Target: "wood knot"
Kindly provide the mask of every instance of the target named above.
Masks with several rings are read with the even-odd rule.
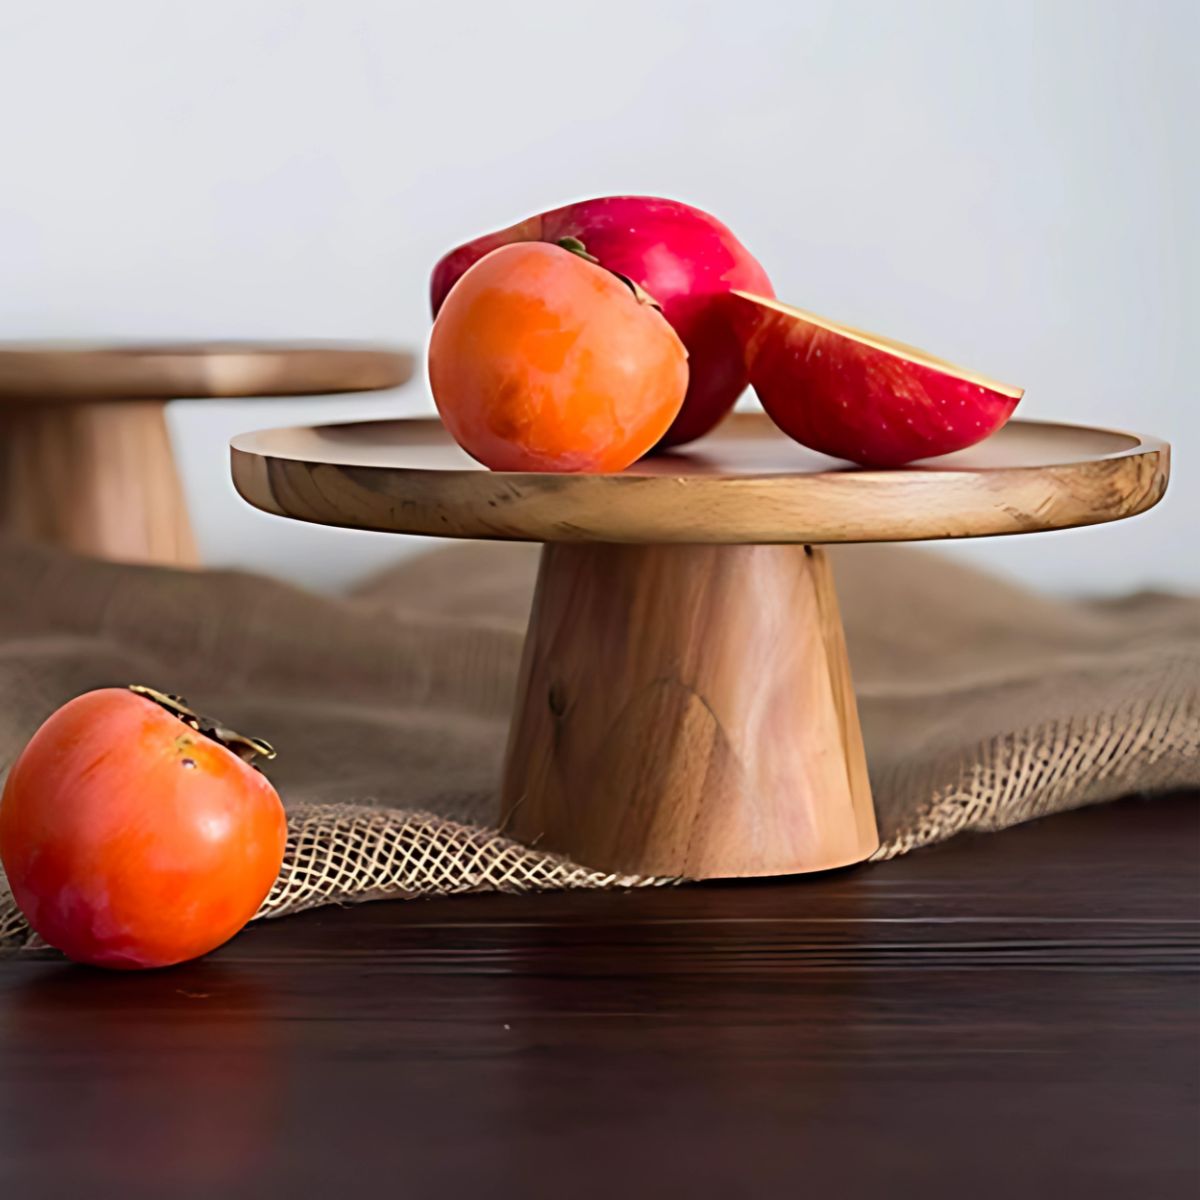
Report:
[[[555,717],[561,717],[565,713],[567,705],[567,698],[563,686],[557,682],[553,682],[548,689],[548,705],[551,712]]]

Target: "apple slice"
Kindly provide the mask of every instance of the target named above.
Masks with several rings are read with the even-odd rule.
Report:
[[[733,290],[735,326],[741,336],[749,379],[766,412],[785,433],[810,449],[868,466],[887,467],[961,450],[984,439],[1007,423],[1024,390],[1004,385],[887,338],[865,333],[760,295]]]

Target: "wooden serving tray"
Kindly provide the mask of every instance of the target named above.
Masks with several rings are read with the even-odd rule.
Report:
[[[240,436],[231,443],[233,483],[249,503],[279,516],[333,525],[410,534],[544,542],[507,755],[499,819],[511,836],[615,873],[696,878],[784,874],[825,869],[866,859],[879,844],[834,584],[821,543],[970,537],[1066,528],[1130,517],[1153,506],[1165,492],[1169,447],[1154,438],[1096,428],[1014,421],[978,447],[897,470],[864,470],[812,453],[789,440],[762,414],[738,414],[687,450],[653,457],[613,476],[489,472],[472,462],[433,418],[274,430]]]

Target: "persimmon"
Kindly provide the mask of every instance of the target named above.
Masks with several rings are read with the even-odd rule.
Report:
[[[682,342],[648,296],[630,282],[558,245],[521,242],[496,249],[471,266],[450,289],[435,321],[429,348],[429,376],[436,405],[449,431],[470,455],[491,469],[513,471],[616,472],[634,463],[661,439],[680,410],[688,384],[687,354]]]
[[[272,784],[245,759],[271,749],[197,717],[176,699],[146,689],[106,688],[82,694],[61,707],[42,724],[13,765],[0,800],[0,857],[17,903],[36,933],[75,961],[124,969],[166,966],[203,955],[235,935],[255,913],[279,873],[286,840],[286,815]]]

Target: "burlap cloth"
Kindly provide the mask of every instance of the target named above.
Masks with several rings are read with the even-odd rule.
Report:
[[[275,744],[280,755],[269,771],[290,810],[290,838],[283,871],[260,916],[278,916],[327,903],[478,891],[623,886],[650,881],[611,877],[499,838],[492,829],[494,797],[536,558],[536,547],[466,544],[408,562],[345,599],[323,598],[252,574],[136,568],[83,560],[47,548],[0,542],[0,762],[5,769],[43,718],[68,697],[97,686],[139,681],[186,696],[196,707]],[[1052,601],[920,550],[902,547],[852,547],[833,551],[882,834],[881,860],[968,830],[995,830],[1039,816],[1128,794],[1200,786],[1200,600],[1156,594],[1093,602]],[[29,934],[0,879],[0,944],[19,944]]]

